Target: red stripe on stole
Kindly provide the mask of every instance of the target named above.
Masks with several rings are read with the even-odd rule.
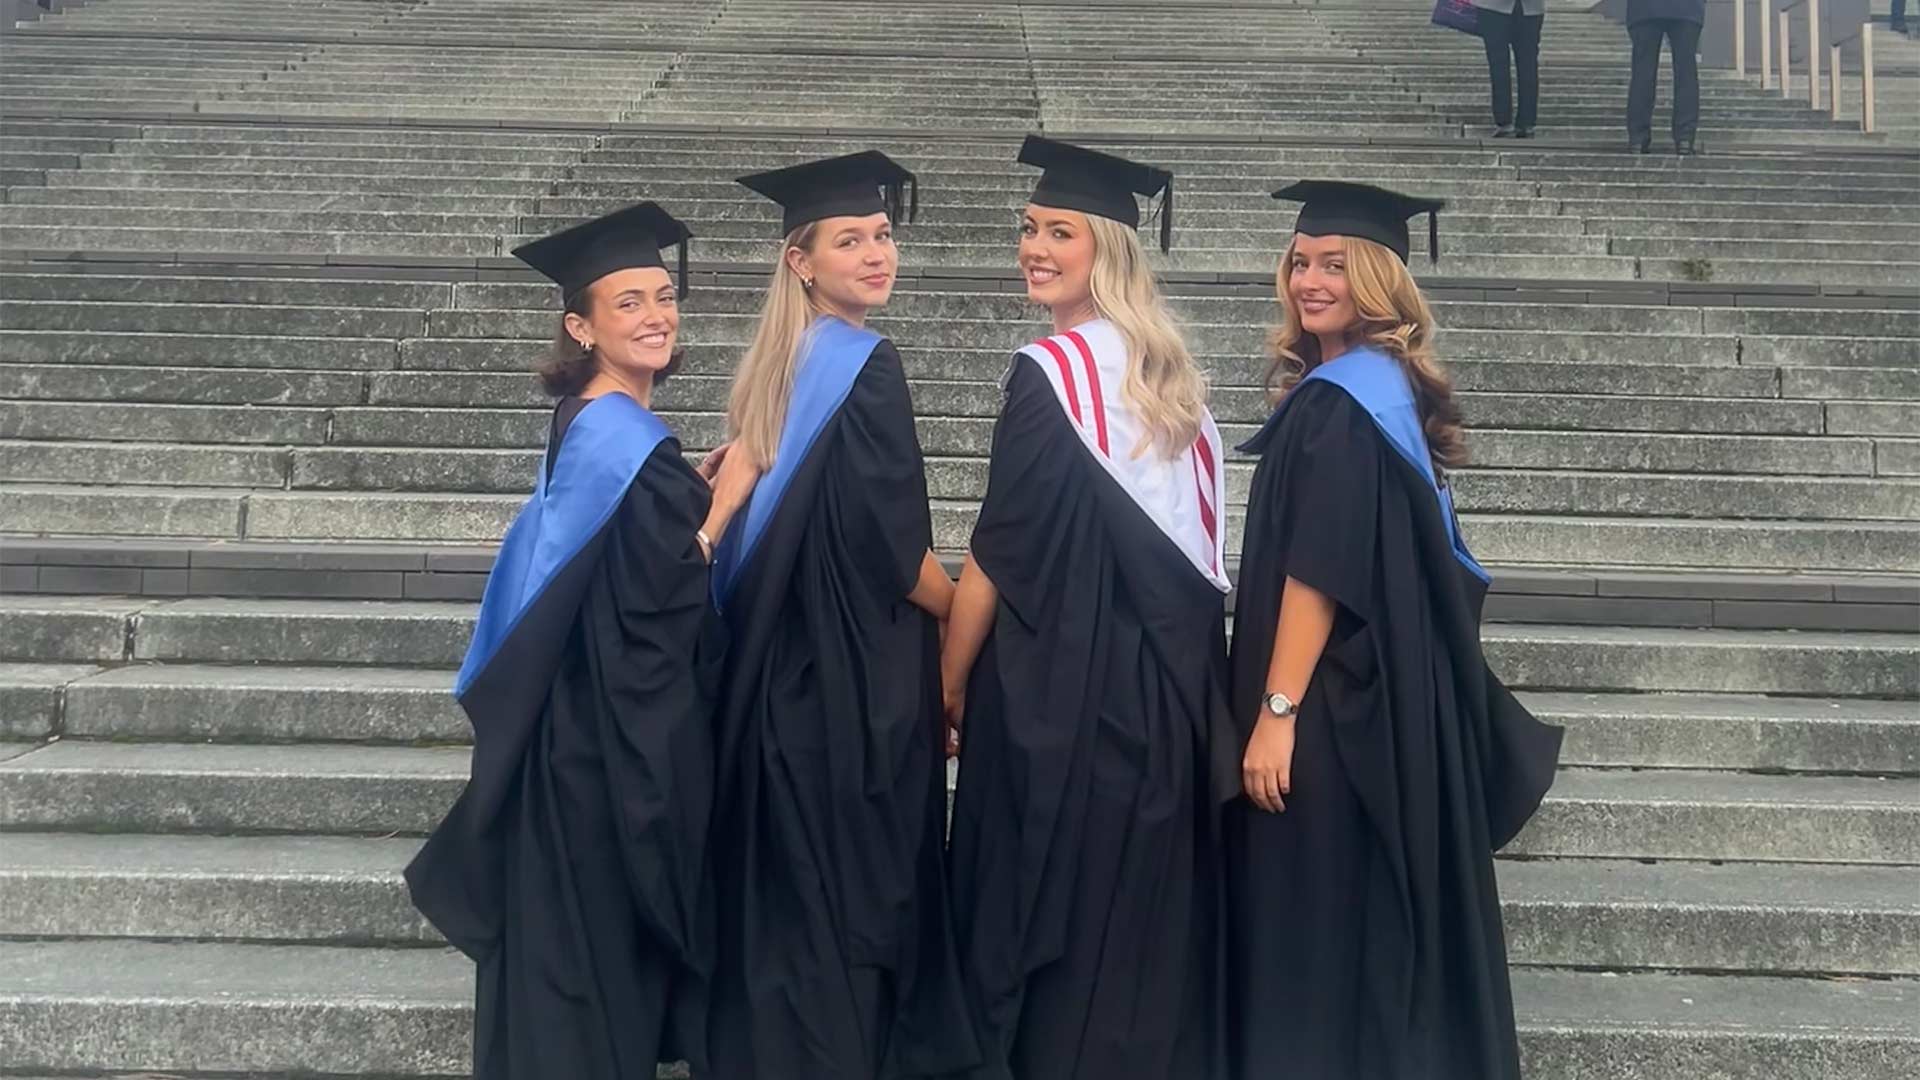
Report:
[[[1071,330],[1065,335],[1081,355],[1089,382],[1091,403],[1095,418],[1097,443],[1103,455],[1111,456],[1108,439],[1107,423],[1099,372],[1090,346],[1078,331]]]
[[[1212,504],[1216,489],[1214,481],[1215,473],[1211,447],[1203,433],[1196,441],[1195,447],[1194,468],[1202,524],[1209,540],[1209,563],[1218,570],[1217,535],[1217,512]]]
[[[1081,411],[1070,363],[1063,349],[1051,339],[1044,339],[1037,343],[1045,348],[1054,360],[1059,370],[1065,390],[1069,409],[1076,423],[1081,422]]]

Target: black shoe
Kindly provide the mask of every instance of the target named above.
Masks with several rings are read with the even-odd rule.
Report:
[[[1510,125],[1499,125],[1494,131],[1492,137],[1498,139],[1510,138],[1515,137],[1515,129]]]
[[[1689,138],[1685,140],[1677,140],[1675,144],[1675,151],[1678,156],[1696,156],[1697,152],[1695,142]]]
[[[1528,127],[1515,128],[1514,137],[1518,139],[1533,139],[1535,136],[1535,129]]]
[[[1902,21],[1890,21],[1889,26],[1891,31],[1905,35],[1909,33],[1909,27],[1907,22]]]
[[[1651,137],[1640,139],[1637,143],[1630,144],[1630,151],[1643,155],[1648,155],[1652,153],[1652,146]]]

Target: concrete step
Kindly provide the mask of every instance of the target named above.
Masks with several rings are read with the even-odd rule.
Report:
[[[487,543],[496,542],[525,498],[518,494],[235,491],[231,489],[0,484],[0,508],[11,532],[28,535],[210,537],[227,539]],[[1876,573],[1920,571],[1920,531],[1907,522],[1843,522],[1601,517],[1551,514],[1464,514],[1476,554],[1493,563],[1558,565],[1568,563],[1665,568],[1809,570]],[[936,548],[952,551],[966,547],[977,505],[940,499],[931,506]],[[1238,550],[1240,522],[1238,511],[1229,514],[1229,547]]]
[[[1854,863],[1911,868],[1920,864],[1920,845],[1915,828],[1920,819],[1920,780],[1857,777],[1781,776],[1676,770],[1627,771],[1563,768],[1541,809],[1503,854],[1517,856],[1807,863]],[[37,756],[30,754],[0,768],[17,768]]]
[[[1910,702],[1703,694],[1601,694],[1534,691],[1520,695],[1536,716],[1567,729],[1562,758],[1569,765],[1614,767],[1715,769],[1763,772],[1853,773],[1910,776],[1920,774],[1920,711]],[[75,689],[85,689],[101,680],[93,678]],[[77,695],[69,693],[69,717]]]
[[[1644,864],[1600,860],[1503,861],[1500,882],[1511,958],[1514,964],[1739,972],[1910,975],[1920,973],[1920,869],[1908,867]],[[325,837],[93,836],[54,833],[0,834],[0,897],[6,901],[0,936],[14,938],[141,938],[349,945],[430,945],[442,940],[410,904],[399,872],[418,847],[417,840]]]
[[[471,630],[472,604],[462,603],[194,598],[135,600],[0,595],[0,658],[35,662],[145,660],[169,662],[457,666]],[[1490,660],[1511,685],[1528,688],[1607,692],[1620,690],[1895,698],[1920,698],[1920,636],[1894,633],[1820,633],[1784,631],[1502,624],[1486,626],[1483,636]]]
[[[126,743],[66,739],[0,761],[0,829],[71,832],[230,834],[425,835],[466,784],[469,752],[463,747]],[[1512,856],[1855,864],[1911,868],[1920,864],[1920,780],[1655,770],[1642,772],[1566,768],[1534,819],[1505,852]]]
[[[470,1039],[471,964],[451,951],[99,941],[0,943],[0,981],[15,989],[0,998],[0,1013],[27,1036],[9,1047],[0,1066],[20,1071],[159,1069],[188,1075],[243,1071],[275,1080],[317,1068],[333,1075],[400,1078],[465,1076]],[[1615,1080],[1732,1080],[1762,1067],[1781,1080],[1897,1080],[1920,1061],[1911,983],[1650,974],[1627,976],[1520,969],[1514,973],[1514,995],[1529,1074]],[[74,1039],[76,1023],[118,1033],[111,1041]]]
[[[88,665],[0,664],[0,730],[11,737],[39,738],[54,734],[87,738],[261,742],[462,743],[470,737],[467,722],[450,697],[451,674],[444,669],[278,666],[239,667],[166,662],[104,670]],[[1910,702],[1698,694],[1579,693],[1532,691],[1521,696],[1539,717],[1569,729],[1563,757],[1571,765],[1920,776],[1920,714]],[[248,570],[226,571],[237,580]]]

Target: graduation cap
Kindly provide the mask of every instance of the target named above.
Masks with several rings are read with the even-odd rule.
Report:
[[[918,189],[916,175],[880,152],[871,150],[739,177],[737,182],[783,206],[782,230],[784,235],[815,221],[838,216],[865,216],[886,211],[896,222],[902,219],[903,190],[912,188],[912,203],[907,208],[906,221],[917,215]]]
[[[1272,193],[1272,198],[1302,202],[1295,228],[1296,233],[1315,237],[1335,235],[1354,236],[1374,241],[1393,250],[1405,264],[1410,255],[1410,237],[1407,219],[1421,213],[1429,214],[1429,256],[1436,264],[1440,256],[1437,216],[1446,201],[1404,195],[1368,184],[1311,180],[1298,182]]]
[[[1021,148],[1017,161],[1044,170],[1030,201],[1041,206],[1078,211],[1114,220],[1134,229],[1141,221],[1135,194],[1150,197],[1165,191],[1160,210],[1160,247],[1163,253],[1170,251],[1173,204],[1172,172],[1037,135],[1028,135]]]
[[[665,268],[660,249],[677,245],[678,295],[684,299],[688,290],[688,243],[691,231],[659,205],[648,200],[516,247],[511,254],[560,285],[568,301],[600,278],[623,269],[652,267]]]

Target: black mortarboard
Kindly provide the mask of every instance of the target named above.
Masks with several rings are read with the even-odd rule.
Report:
[[[1135,194],[1151,197],[1165,189],[1160,211],[1160,245],[1162,252],[1170,251],[1173,207],[1173,175],[1170,171],[1036,135],[1028,135],[1021,148],[1017,161],[1044,170],[1029,201],[1038,205],[1093,214],[1136,228],[1141,220]]]
[[[879,151],[871,150],[739,177],[737,182],[783,206],[782,233],[787,235],[806,224],[835,216],[865,216],[886,211],[897,223],[905,207],[908,221],[917,213],[917,183],[915,175]],[[912,206],[904,206],[903,189],[912,188]]]
[[[1311,180],[1296,183],[1272,193],[1272,198],[1302,202],[1294,231],[1314,237],[1334,235],[1355,236],[1374,241],[1393,250],[1405,264],[1410,258],[1410,237],[1407,219],[1421,213],[1429,214],[1429,256],[1437,264],[1440,256],[1437,216],[1445,201],[1404,195],[1368,184]]]
[[[559,284],[568,300],[597,280],[618,270],[647,267],[666,268],[660,249],[678,245],[678,293],[686,296],[689,228],[652,201],[636,204],[514,248],[512,255]]]

